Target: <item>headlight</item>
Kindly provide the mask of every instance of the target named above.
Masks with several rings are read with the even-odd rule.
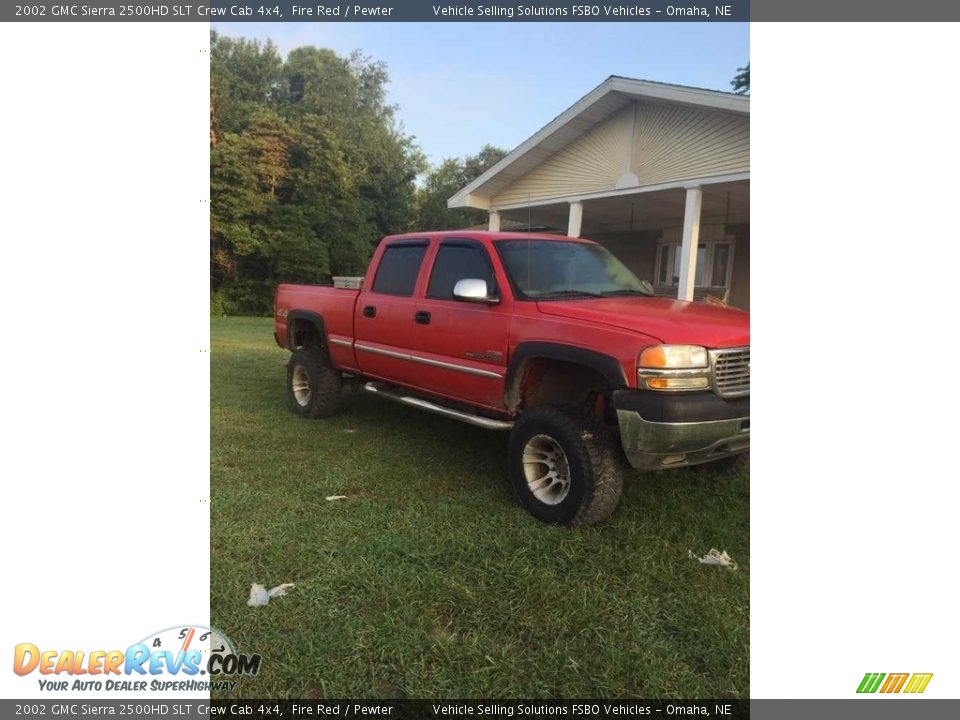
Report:
[[[704,390],[710,388],[708,355],[705,347],[688,345],[659,345],[647,348],[641,353],[638,362],[638,381],[641,388],[664,391]]]
[[[707,350],[702,346],[683,345],[658,345],[649,347],[642,351],[638,363],[639,368],[667,369],[708,368],[708,362]]]

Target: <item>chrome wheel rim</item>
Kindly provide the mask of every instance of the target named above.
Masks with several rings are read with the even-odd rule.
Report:
[[[569,465],[566,455],[558,442],[548,435],[540,434],[533,437],[526,443],[523,453],[523,469],[528,488],[537,500],[547,505],[559,505],[569,494],[571,483]]]
[[[304,367],[300,365],[295,365],[293,369],[291,384],[293,393],[296,401],[299,405],[304,407],[309,404],[311,393],[309,382],[309,377]]]

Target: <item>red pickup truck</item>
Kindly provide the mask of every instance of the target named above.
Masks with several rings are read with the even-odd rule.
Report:
[[[356,378],[368,392],[481,427],[511,432],[508,462],[512,487],[520,503],[539,520],[570,525],[592,524],[609,516],[619,503],[626,464],[647,471],[711,462],[741,464],[749,447],[749,313],[735,309],[652,296],[651,289],[602,246],[585,239],[539,234],[450,231],[388,236],[378,246],[364,278],[335,279],[334,287],[280,284],[275,296],[275,340],[292,352],[287,371],[288,398],[293,411],[302,417],[327,417],[336,411],[344,378]]]

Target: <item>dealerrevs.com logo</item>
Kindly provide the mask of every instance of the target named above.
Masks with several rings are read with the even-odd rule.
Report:
[[[238,653],[229,639],[215,629],[199,625],[173,626],[152,634],[122,650],[70,650],[42,649],[31,643],[19,643],[14,650],[13,670],[17,675],[28,676],[36,673],[40,689],[47,691],[202,691],[233,691],[238,681],[227,679],[233,676],[254,676],[260,671],[262,655]]]
[[[933,676],[933,673],[871,673],[867,672],[864,676],[855,692],[870,694],[874,693],[891,694],[899,693],[914,694],[923,693]]]

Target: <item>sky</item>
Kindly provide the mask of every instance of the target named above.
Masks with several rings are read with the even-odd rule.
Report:
[[[445,158],[473,155],[487,142],[510,151],[612,74],[727,91],[737,70],[749,61],[748,23],[484,23],[212,23],[221,35],[273,40],[283,56],[296,47],[307,45],[327,47],[344,56],[356,49],[387,63],[389,75],[388,100],[398,106],[398,117],[407,134],[413,135],[433,165]]]

